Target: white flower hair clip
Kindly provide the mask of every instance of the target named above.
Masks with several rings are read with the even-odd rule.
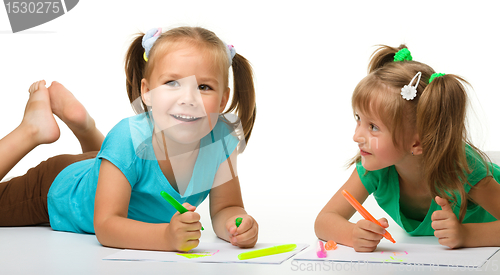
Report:
[[[406,85],[402,88],[401,89],[401,94],[404,99],[408,100],[412,100],[416,97],[417,91],[417,87],[420,81],[421,77],[421,72],[418,72],[412,79],[408,85]],[[416,85],[412,86],[412,83],[416,80],[414,79],[417,79],[415,84]],[[417,78],[418,76],[418,80]]]

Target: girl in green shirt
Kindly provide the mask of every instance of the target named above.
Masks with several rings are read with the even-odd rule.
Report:
[[[497,165],[489,163],[486,155],[468,141],[465,124],[467,100],[466,81],[455,75],[437,73],[427,65],[413,60],[405,44],[397,48],[382,46],[375,51],[369,64],[369,73],[355,88],[352,98],[353,112],[357,125],[353,139],[358,144],[360,151],[352,162],[356,167],[351,176],[320,212],[316,220],[315,229],[318,238],[337,242],[352,247],[359,252],[370,252],[375,250],[389,224],[385,218],[380,219],[381,226],[367,220],[361,220],[354,224],[348,221],[356,210],[342,197],[341,190],[347,190],[361,203],[372,193],[380,206],[410,235],[434,235],[439,239],[439,243],[450,248],[488,246],[500,246],[500,184],[500,169]]]

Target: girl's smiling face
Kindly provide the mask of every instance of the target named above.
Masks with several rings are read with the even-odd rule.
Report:
[[[358,111],[356,111],[355,117],[357,124],[353,139],[358,145],[360,149],[361,161],[364,168],[369,171],[377,170],[400,163],[407,154],[403,150],[396,148],[393,142],[391,133],[379,118],[369,117]]]
[[[208,134],[216,124],[218,115],[224,110],[229,96],[229,88],[224,83],[223,75],[214,63],[214,59],[210,57],[209,52],[180,41],[176,46],[155,62],[154,68],[149,79],[143,79],[141,83],[141,94],[143,102],[152,108],[152,114],[155,124],[155,132],[163,131],[167,140],[182,144],[189,144],[200,141],[200,139]]]

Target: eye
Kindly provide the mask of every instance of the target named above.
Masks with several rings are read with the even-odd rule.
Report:
[[[172,80],[174,81],[169,81],[164,84],[168,86],[171,87],[180,87],[180,85],[178,81]]]
[[[369,126],[370,130],[375,131],[379,131],[379,130],[378,126],[374,125],[376,124],[370,123],[370,128]]]
[[[202,84],[198,86],[198,89],[201,91],[205,91],[212,90],[212,89],[211,87],[207,85]]]
[[[355,121],[360,121],[360,118],[358,114],[355,114],[354,117]]]

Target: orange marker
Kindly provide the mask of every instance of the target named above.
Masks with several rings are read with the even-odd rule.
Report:
[[[344,190],[343,189],[342,193],[349,203],[367,220],[368,220],[382,227],[382,225],[364,208],[348,191]],[[382,237],[384,237],[390,241],[394,243],[396,242],[392,237],[387,230],[386,230]]]

